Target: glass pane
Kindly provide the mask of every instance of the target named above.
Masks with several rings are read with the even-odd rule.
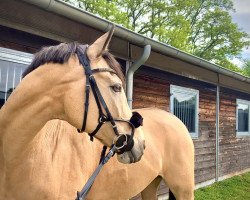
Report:
[[[248,132],[249,130],[249,106],[244,104],[238,104],[238,132]]]
[[[195,94],[184,93],[178,92],[176,92],[172,95],[174,95],[174,112],[173,112],[187,127],[189,131],[190,132],[194,133],[195,132],[195,128],[196,108],[196,101],[197,99]]]
[[[21,76],[24,70],[27,66],[27,65],[16,63],[11,62],[2,60],[0,60],[0,107],[2,107],[2,106],[8,98],[12,92],[19,83],[21,80]]]

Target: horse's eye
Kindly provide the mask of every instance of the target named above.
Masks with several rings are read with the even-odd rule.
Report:
[[[119,84],[115,84],[111,86],[112,90],[115,92],[121,92],[122,88],[123,87]]]

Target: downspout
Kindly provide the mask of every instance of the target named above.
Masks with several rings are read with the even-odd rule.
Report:
[[[215,179],[216,183],[219,179],[219,132],[220,134],[219,127],[219,119],[220,111],[219,113],[220,105],[220,87],[221,86],[217,85],[216,96],[216,166]]]
[[[132,109],[133,93],[133,79],[135,71],[139,69],[139,67],[145,63],[149,56],[151,52],[151,45],[146,45],[144,48],[142,56],[135,62],[130,66],[127,72],[126,79],[126,87],[127,99],[129,107]]]

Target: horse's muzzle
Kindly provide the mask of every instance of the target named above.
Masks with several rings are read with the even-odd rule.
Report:
[[[122,134],[117,137],[115,142],[114,143],[115,147],[116,145],[117,154],[123,154],[124,152],[131,151],[134,146],[134,137],[133,139],[135,128],[137,128],[143,124],[143,119],[141,115],[137,112],[133,112],[132,115],[132,116],[129,121],[127,121],[131,127],[131,133],[130,135],[126,134]]]

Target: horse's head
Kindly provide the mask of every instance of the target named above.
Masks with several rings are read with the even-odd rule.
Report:
[[[118,63],[114,58],[107,50],[108,45],[113,33],[113,30],[98,38],[90,47],[79,46],[76,48],[77,56],[68,62],[69,68],[73,69],[73,73],[68,75],[74,77],[75,81],[70,84],[67,95],[65,95],[64,104],[67,120],[79,130],[89,133],[91,138],[95,137],[105,145],[109,146],[116,145],[118,154],[118,161],[125,163],[130,163],[139,161],[145,148],[143,134],[139,126],[142,124],[142,117],[137,113],[132,113],[128,105],[123,86],[124,82],[122,72]]]

